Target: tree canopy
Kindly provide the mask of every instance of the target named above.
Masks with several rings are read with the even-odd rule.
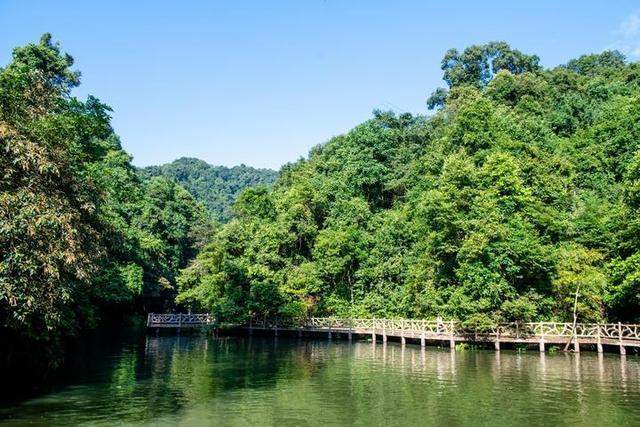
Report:
[[[274,187],[244,190],[234,206],[236,217],[217,231],[210,243],[180,275],[178,302],[212,311],[223,318],[237,320],[269,316],[298,317],[314,315],[458,318],[473,323],[506,320],[569,320],[572,315],[573,297],[580,283],[579,316],[584,321],[640,319],[638,268],[638,170],[640,155],[640,96],[638,64],[628,63],[619,52],[586,55],[554,69],[542,69],[537,56],[523,54],[501,41],[447,52],[441,65],[450,90],[438,90],[434,101],[443,108],[430,117],[376,111],[370,120],[312,149],[307,159],[284,166]]]
[[[110,125],[110,108],[91,95],[84,102],[71,96],[71,90],[80,83],[80,73],[71,69],[73,58],[63,53],[46,33],[39,42],[14,49],[12,62],[0,71],[0,266],[0,327],[1,365],[28,355],[38,354],[38,349],[55,350],[63,337],[95,324],[104,312],[128,312],[165,304],[175,296],[175,278],[179,270],[187,265],[212,229],[204,208],[186,190],[167,178],[140,179]],[[54,356],[38,359],[44,362],[55,361]]]
[[[269,169],[258,169],[244,165],[231,167],[213,166],[201,160],[193,158],[180,158],[170,163],[158,166],[150,166],[142,169],[141,173],[144,177],[163,176],[174,180],[188,191],[199,201],[203,203],[216,221],[223,223],[228,222],[232,215],[232,206],[239,194],[246,188],[259,185],[273,185],[278,173]]]
[[[110,108],[92,95],[81,101],[73,96],[73,88],[80,84],[80,73],[72,69],[73,61],[46,33],[39,42],[14,49],[12,62],[0,71],[0,367],[42,349],[52,352],[65,337],[95,325],[102,318],[125,313],[192,308],[214,312],[220,319],[234,321],[276,316],[299,317],[313,315],[456,318],[477,326],[503,320],[566,320],[572,316],[574,296],[579,289],[577,312],[582,321],[640,321],[640,66],[614,51],[585,55],[553,69],[542,69],[537,56],[524,54],[500,41],[447,52],[441,66],[449,89],[437,90],[427,104],[442,107],[430,116],[375,111],[371,119],[311,150],[308,157],[282,167],[274,184],[275,172],[244,167],[216,168],[191,158],[139,172],[131,163],[110,123]],[[205,205],[226,225],[215,226]]]

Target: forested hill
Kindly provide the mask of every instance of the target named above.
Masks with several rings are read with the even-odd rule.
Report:
[[[441,62],[446,88],[436,89],[426,102],[438,111],[428,117],[377,111],[370,120],[312,150],[308,158],[283,168],[274,189],[250,189],[242,193],[236,206],[237,218],[223,227],[179,278],[179,302],[201,307],[227,319],[242,320],[254,316],[298,316],[319,315],[433,318],[438,315],[481,327],[503,320],[571,320],[575,295],[580,321],[639,320],[640,312],[640,66],[614,51],[579,57],[551,70],[542,68],[536,55],[528,55],[499,42],[448,51]]]
[[[272,185],[277,177],[277,172],[269,169],[259,169],[243,165],[231,167],[214,166],[198,159],[184,157],[162,166],[152,166],[141,169],[141,173],[145,176],[164,176],[174,180],[188,190],[195,198],[203,203],[217,221],[226,222],[231,218],[231,207],[240,192],[246,188],[258,185]]]

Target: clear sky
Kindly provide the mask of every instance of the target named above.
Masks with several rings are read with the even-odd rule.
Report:
[[[243,163],[254,166],[276,168],[307,154],[309,148],[366,120],[375,108],[424,113],[426,96],[441,84],[440,60],[447,49],[500,39],[527,53],[537,53],[545,66],[555,66],[581,54],[619,47],[636,60],[640,57],[640,3],[636,1],[450,1],[357,1],[335,0],[261,1],[85,1],[0,0],[0,64],[8,63],[12,47],[37,40],[42,32],[50,32],[76,60],[76,67],[83,72],[83,84],[75,93],[82,98],[90,92],[114,108],[113,125],[137,165],[161,164],[182,156],[198,157],[213,164],[233,165]]]

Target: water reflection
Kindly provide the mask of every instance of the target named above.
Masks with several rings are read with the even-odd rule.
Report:
[[[635,356],[604,355],[595,353],[550,355],[533,352],[453,351],[400,344],[319,340],[315,341],[257,336],[245,337],[209,338],[194,336],[159,336],[103,352],[93,349],[94,360],[83,360],[89,368],[48,394],[0,410],[0,422],[62,424],[86,422],[109,424],[116,420],[131,423],[178,423],[204,425],[243,425],[286,424],[301,425],[338,424],[379,425],[472,424],[511,425],[519,423],[548,423],[550,416],[567,423],[604,425],[640,423],[640,363]]]

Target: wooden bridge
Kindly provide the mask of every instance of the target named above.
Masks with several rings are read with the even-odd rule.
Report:
[[[276,336],[280,332],[287,332],[301,335],[305,333],[325,333],[330,340],[334,334],[345,335],[350,341],[353,336],[370,336],[374,343],[379,339],[386,343],[388,337],[398,338],[404,346],[408,341],[419,342],[423,348],[427,342],[448,342],[451,349],[455,349],[456,343],[464,342],[479,343],[492,343],[497,351],[502,343],[523,344],[537,344],[540,351],[544,352],[547,344],[564,345],[570,342],[575,352],[580,352],[580,346],[594,346],[598,352],[603,352],[603,346],[617,346],[621,354],[626,354],[626,347],[640,348],[640,325],[636,324],[608,323],[604,324],[586,323],[576,323],[575,330],[573,323],[543,322],[501,323],[488,330],[476,330],[465,328],[461,322],[453,321],[403,319],[351,319],[329,318],[309,318],[301,319],[252,321],[247,325],[234,325],[251,333],[255,330],[272,331]],[[199,326],[213,324],[213,318],[207,314],[179,315],[149,314],[148,327],[172,327]]]
[[[201,327],[215,324],[215,319],[212,315],[207,313],[203,314],[162,314],[148,313],[147,327],[152,328],[186,328]]]

